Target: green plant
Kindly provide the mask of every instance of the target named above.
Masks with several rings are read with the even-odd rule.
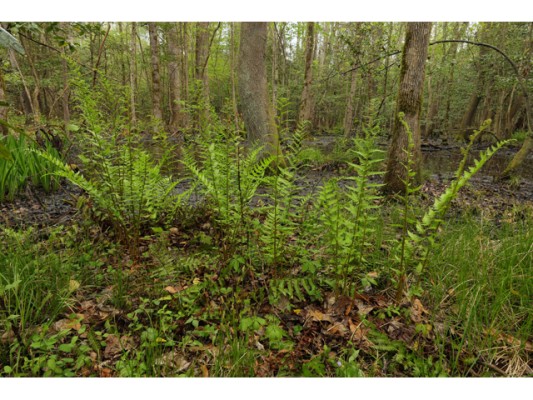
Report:
[[[5,151],[0,159],[0,202],[6,198],[13,201],[14,196],[30,181],[36,186],[40,186],[47,192],[56,189],[59,185],[59,180],[51,174],[55,168],[53,164],[38,156],[32,151],[36,146],[33,142],[29,141],[26,135],[22,133],[17,137],[10,135],[0,138],[0,144]],[[59,158],[59,153],[47,141],[46,148],[42,151]]]
[[[26,231],[18,232],[8,229],[3,229],[0,234],[2,244],[0,248],[3,255],[0,259],[0,319],[6,331],[13,331],[18,342],[22,345],[26,344],[26,334],[28,329],[33,326],[53,319],[68,305],[68,297],[71,292],[69,285],[71,277],[71,267],[69,263],[46,246],[46,242],[42,244],[35,244],[34,240],[36,236],[31,228]],[[51,243],[59,232],[52,233]]]
[[[428,256],[435,242],[442,219],[452,201],[457,197],[459,191],[485,164],[498,150],[510,142],[509,140],[499,142],[479,154],[479,158],[475,160],[473,165],[466,169],[466,165],[470,151],[475,141],[490,124],[491,120],[486,120],[483,125],[470,136],[470,141],[466,148],[462,149],[463,157],[455,173],[455,178],[445,191],[436,199],[431,207],[415,225],[416,231],[410,230],[409,225],[413,222],[413,218],[409,216],[409,204],[411,195],[419,189],[412,186],[413,171],[411,158],[409,155],[406,167],[408,174],[408,178],[405,182],[406,190],[402,196],[403,208],[403,221],[401,227],[402,231],[400,244],[401,248],[400,255],[396,257],[399,269],[398,278],[398,287],[396,300],[399,302],[404,293],[407,282],[408,265],[414,264],[416,273],[420,275],[427,265]],[[404,125],[409,136],[409,154],[412,154],[413,144],[412,134],[405,120],[400,116],[401,120]]]
[[[372,138],[368,136],[367,138],[355,139],[353,143],[352,155],[358,163],[348,163],[355,176],[345,179],[355,185],[347,185],[346,191],[340,189],[338,177],[331,179],[324,185],[319,195],[319,218],[325,229],[323,236],[337,277],[337,291],[348,294],[353,290],[356,274],[365,274],[367,255],[371,253],[373,248],[373,239],[377,217],[375,211],[378,202],[381,198],[378,191],[381,184],[373,182],[372,178],[380,174],[378,167],[383,160],[381,151],[377,149]]]

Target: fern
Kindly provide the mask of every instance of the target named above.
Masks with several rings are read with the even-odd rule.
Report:
[[[304,301],[309,297],[312,301],[321,300],[321,292],[319,288],[316,284],[316,277],[282,277],[284,278],[272,279],[269,282],[270,296],[270,302],[273,304],[279,303],[280,297],[285,296],[290,300]]]
[[[297,227],[295,222],[296,218],[293,208],[296,202],[299,198],[296,194],[297,188],[295,184],[296,176],[298,169],[298,157],[301,151],[303,141],[305,132],[301,124],[293,135],[292,142],[288,144],[287,148],[284,154],[285,165],[277,164],[277,169],[276,173],[265,180],[271,191],[267,196],[270,205],[266,207],[267,214],[260,232],[261,236],[260,241],[265,246],[264,249],[268,258],[268,263],[274,266],[275,271],[280,263],[280,255],[285,252],[288,238],[294,234]]]
[[[460,189],[466,185],[470,180],[490,159],[497,151],[513,140],[507,140],[501,141],[479,154],[479,158],[475,160],[473,165],[467,169],[466,164],[474,142],[490,125],[491,121],[487,120],[482,125],[471,137],[467,147],[462,149],[463,157],[455,173],[455,178],[442,194],[435,199],[434,203],[414,225],[414,229],[407,229],[408,218],[405,218],[404,229],[402,233],[402,256],[400,260],[400,274],[397,295],[397,303],[401,300],[405,289],[407,269],[408,265],[415,265],[415,272],[420,275],[425,267],[444,215],[452,202],[457,196]],[[416,189],[412,188],[410,184],[406,182],[409,187],[404,199],[407,203],[409,193],[413,193]],[[402,120],[410,137],[411,133],[406,123]],[[408,169],[410,177],[413,171]]]
[[[372,236],[374,232],[373,226],[378,219],[374,211],[380,198],[378,190],[381,185],[372,181],[373,177],[382,174],[378,167],[383,159],[382,152],[376,148],[372,137],[355,139],[351,155],[359,161],[348,164],[354,172],[354,176],[346,179],[353,184],[347,186],[346,190],[341,190],[338,184],[338,179],[331,179],[323,187],[319,195],[318,207],[320,215],[319,219],[324,229],[323,235],[327,251],[331,258],[337,278],[336,285],[336,290],[349,294],[353,285],[356,272],[362,273],[366,262],[366,254],[372,251]]]
[[[215,206],[216,218],[218,223],[227,226],[243,220],[243,216],[249,213],[250,203],[263,179],[265,173],[273,160],[273,157],[260,158],[261,146],[252,150],[246,155],[242,153],[240,140],[236,139],[220,140],[208,143],[200,138],[199,143],[199,163],[193,155],[190,149],[185,151],[182,162],[193,178],[200,186],[204,193]]]

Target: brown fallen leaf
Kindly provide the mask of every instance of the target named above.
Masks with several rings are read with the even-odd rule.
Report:
[[[106,341],[106,346],[103,354],[104,358],[109,359],[113,358],[125,350],[131,349],[133,345],[133,341],[131,337],[125,335],[120,338],[113,334],[107,335]]]
[[[348,328],[343,324],[339,322],[340,323],[335,323],[331,325],[332,326],[327,329],[327,333],[335,335],[335,334],[343,336],[348,332]]]
[[[57,332],[64,330],[74,329],[75,330],[79,330],[81,327],[81,321],[86,317],[82,314],[74,314],[74,315],[68,318],[63,319],[56,321],[53,325],[53,330]]]
[[[307,318],[312,320],[313,321],[325,321],[332,322],[332,317],[326,314],[325,314],[318,310],[308,310],[307,313]]]
[[[412,304],[410,309],[411,313],[411,318],[413,322],[418,323],[422,321],[423,319],[423,314],[428,314],[428,312],[424,307],[420,301],[419,299],[415,298]]]
[[[164,290],[171,294],[175,294],[179,292],[179,289],[175,287],[171,286],[168,286],[164,288]]]
[[[176,372],[180,372],[187,369],[191,364],[191,362],[187,360],[183,354],[176,351],[171,351],[164,354],[155,361],[155,365],[164,365],[173,368]]]
[[[374,306],[371,306],[366,304],[361,301],[356,300],[355,303],[357,306],[358,310],[358,314],[361,316],[365,316],[371,312],[374,308]]]
[[[205,377],[209,377],[209,372],[207,368],[203,363],[201,366],[200,364],[200,367],[202,372],[202,376]]]
[[[109,368],[105,367],[100,370],[100,377],[108,378],[113,376],[112,374],[112,370]]]
[[[525,343],[521,340],[510,335],[499,331],[493,328],[488,329],[484,329],[484,333],[496,337],[499,342],[504,342],[511,346],[522,347],[522,345],[527,352],[533,352],[533,345],[530,341],[525,341]]]
[[[348,323],[351,334],[352,332],[351,340],[355,340],[359,342],[363,340],[366,340],[366,335],[363,325],[362,327],[362,322],[358,324],[357,325],[353,323],[351,319],[348,319]]]

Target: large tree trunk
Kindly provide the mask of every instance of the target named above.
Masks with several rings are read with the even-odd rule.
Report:
[[[168,64],[169,72],[169,87],[170,117],[169,126],[172,133],[176,133],[180,128],[182,119],[180,102],[181,98],[180,65],[179,66],[180,54],[178,43],[179,41],[178,37],[177,24],[173,23],[169,30],[167,39],[169,55],[169,60]]]
[[[155,119],[159,123],[161,123],[163,119],[161,105],[161,94],[160,71],[159,48],[159,44],[157,26],[155,22],[148,22],[151,56],[152,85],[152,113]]]
[[[408,133],[397,114],[404,113],[404,118],[413,136],[414,146],[413,153],[409,155],[413,161],[412,168],[416,174],[414,184],[420,182],[421,153],[420,126],[420,114],[425,73],[425,66],[431,29],[431,23],[408,23],[405,38],[400,75],[400,86],[398,96],[391,143],[389,150],[384,190],[389,193],[405,192],[405,182],[409,178],[405,167],[408,157]]]
[[[272,154],[279,154],[279,141],[277,128],[274,118],[271,104],[268,98],[267,73],[265,60],[266,56],[267,34],[267,23],[259,22],[241,23],[241,33],[238,69],[238,89],[240,100],[240,107],[247,132],[249,145],[265,145],[265,152]]]
[[[313,109],[313,103],[311,87],[313,78],[312,75],[312,67],[315,43],[314,26],[314,22],[308,22],[307,27],[306,41],[305,60],[304,83],[299,111],[298,122],[311,121]]]

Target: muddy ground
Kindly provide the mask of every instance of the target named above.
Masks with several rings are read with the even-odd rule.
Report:
[[[471,181],[469,185],[462,190],[456,202],[461,209],[475,209],[495,218],[500,218],[514,208],[533,206],[533,154],[529,155],[522,166],[517,171],[517,179],[510,181],[498,181],[494,178],[502,171],[519,148],[515,147],[500,150]],[[70,223],[77,215],[76,201],[82,190],[67,182],[63,181],[59,190],[47,194],[41,189],[29,186],[13,201],[0,204],[0,224],[11,228],[33,226],[40,227],[53,226]],[[438,142],[425,142],[422,147],[426,181],[421,189],[423,197],[428,204],[443,191],[453,177],[453,173],[461,160],[460,145],[444,145]],[[349,174],[349,172],[342,163],[331,163],[304,169],[297,181],[304,193],[315,192],[331,177]],[[316,146],[326,153],[333,151],[336,136],[322,136],[307,142],[306,146]],[[474,152],[474,156],[487,146],[480,145]]]

